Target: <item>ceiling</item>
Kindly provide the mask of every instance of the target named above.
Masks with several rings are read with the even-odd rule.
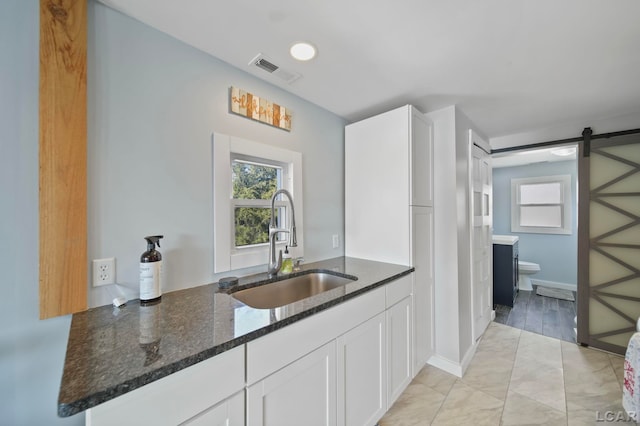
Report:
[[[335,0],[182,0],[99,0],[107,5],[239,68],[255,75],[351,121],[358,120],[410,102],[426,113],[455,103],[489,138],[550,127],[577,120],[606,118],[640,111],[640,1],[636,0]],[[259,52],[286,71],[299,73],[303,76],[291,84],[248,64]],[[299,40],[310,41],[318,47],[318,56],[310,62],[297,62],[288,55],[289,46]]]

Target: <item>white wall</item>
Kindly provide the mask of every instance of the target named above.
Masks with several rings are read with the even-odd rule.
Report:
[[[344,121],[333,114],[98,3],[91,1],[89,5],[88,69],[89,103],[88,170],[89,217],[88,248],[89,259],[116,256],[118,289],[129,298],[138,298],[138,257],[147,248],[143,236],[163,233],[162,248],[166,281],[164,292],[211,283],[220,277],[213,274],[212,177],[211,135],[214,131],[301,152],[303,157],[303,182],[305,257],[307,262],[343,255],[343,247],[332,249],[332,234],[338,234],[343,242],[344,215]],[[228,90],[233,85],[280,104],[293,111],[292,130],[288,132],[229,113]],[[89,286],[91,307],[110,303],[115,289],[94,289]],[[266,271],[266,257],[264,266],[250,271]],[[246,271],[233,271],[235,275],[246,275]]]

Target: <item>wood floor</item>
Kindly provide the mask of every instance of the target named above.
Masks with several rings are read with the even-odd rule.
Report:
[[[535,333],[575,343],[574,324],[574,318],[576,314],[576,302],[537,295],[534,287],[533,291],[519,291],[513,308],[500,305],[496,305],[496,322]]]

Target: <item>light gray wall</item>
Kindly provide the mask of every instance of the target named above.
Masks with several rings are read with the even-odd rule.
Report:
[[[62,420],[57,417],[57,399],[70,321],[69,316],[39,321],[38,272],[38,132],[39,2],[35,0],[2,0],[0,4],[0,245],[0,288],[4,301],[0,314],[0,425],[77,425],[85,423],[83,414]]]
[[[306,258],[314,260],[343,255],[342,249],[331,248],[331,233],[343,234],[343,121],[334,115],[137,22],[89,0],[88,90],[89,128],[88,152],[89,170],[89,258],[117,256],[119,280],[137,282],[137,260],[144,247],[143,235],[163,231],[167,236],[164,253],[173,277],[182,277],[171,284],[176,288],[205,284],[212,280],[211,256],[210,135],[214,130],[302,152],[304,165]],[[38,88],[39,2],[35,0],[1,0],[0,5],[0,267],[0,289],[6,301],[0,313],[0,425],[84,425],[84,414],[62,419],[57,417],[57,400],[71,316],[39,321],[38,287]],[[227,114],[227,87],[234,84],[292,108],[294,116],[291,134]],[[93,304],[109,303],[112,296],[106,291],[91,298]]]
[[[338,234],[343,242],[344,215],[344,121],[333,114],[98,3],[91,1],[89,5],[88,71],[89,123],[88,158],[89,229],[88,234],[89,259],[116,256],[118,288],[89,289],[91,307],[110,303],[117,291],[122,291],[128,299],[138,297],[138,258],[146,248],[144,235],[163,234],[162,249],[166,282],[164,292],[211,283],[220,277],[213,274],[212,165],[211,135],[214,131],[301,152],[303,157],[303,172],[305,255],[307,262],[344,255],[343,247],[332,249],[332,234]],[[288,132],[228,113],[228,90],[233,85],[280,104],[293,111],[292,130]],[[235,271],[234,275],[243,275],[250,271]]]
[[[577,284],[577,161],[561,161],[559,162],[540,163],[523,166],[509,167],[493,169],[493,220],[494,234],[519,236],[519,259],[540,264],[541,271],[532,278],[548,281],[571,284]],[[572,234],[568,235],[537,234],[527,233],[511,233],[511,178],[521,178],[571,174],[572,184]]]

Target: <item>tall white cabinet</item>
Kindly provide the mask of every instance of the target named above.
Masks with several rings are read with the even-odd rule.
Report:
[[[433,126],[430,120],[412,106],[408,105],[346,126],[345,133],[345,252],[347,256],[414,266],[415,270],[410,309],[413,323],[408,325],[412,330],[392,330],[397,333],[410,331],[412,352],[409,361],[414,377],[433,352],[433,296],[434,292],[433,237]],[[391,340],[400,337],[388,336]]]

